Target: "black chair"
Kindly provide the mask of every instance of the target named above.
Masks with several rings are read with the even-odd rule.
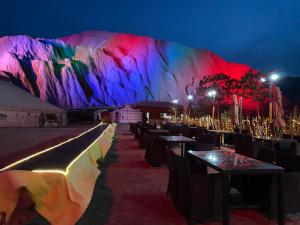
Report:
[[[200,134],[199,137],[198,135],[196,139],[198,143],[201,143],[214,144],[214,136],[211,134],[205,133],[207,134]]]
[[[260,147],[256,158],[257,159],[261,161],[269,163],[273,163],[275,162],[275,158],[276,152],[270,149],[271,148],[264,147]]]
[[[175,124],[174,124],[170,126],[169,131],[170,135],[179,135],[180,133],[180,127],[182,126]]]
[[[170,129],[171,124],[169,123],[165,123],[167,124],[161,124],[161,129],[168,130]]]
[[[285,172],[282,176],[283,187],[284,199],[285,213],[300,213],[300,156],[289,154],[283,152],[277,151],[275,159],[277,165],[284,168]],[[261,194],[259,199],[260,201],[259,203],[262,211],[268,213],[270,217],[278,215],[278,180],[277,176],[266,175],[258,182],[257,180],[256,184],[260,187],[260,192]]]
[[[239,136],[236,136],[235,139],[235,152],[242,155],[250,157],[254,157],[254,147],[252,137],[249,135],[243,135]]]
[[[204,221],[210,218],[215,218],[221,216],[222,209],[221,205],[222,199],[222,178],[220,174],[197,174],[192,173],[190,167],[189,162],[187,157],[184,158],[180,156],[174,154],[174,161],[177,185],[176,183],[177,190],[176,193],[177,194],[176,201],[176,207],[182,214],[188,218],[188,224],[191,224],[192,220],[200,221]]]
[[[285,153],[283,152],[276,152],[276,165],[277,165],[284,168],[285,170],[285,172],[300,172],[300,156],[298,155]]]
[[[176,175],[175,158],[176,157],[173,151],[169,149],[166,150],[168,163],[167,163],[169,171],[169,178],[168,182],[167,191],[166,190],[167,195],[171,196],[171,197],[173,201],[174,205],[176,205],[177,198],[176,200],[177,192],[177,179]]]
[[[179,130],[180,134],[182,134],[182,135],[187,137],[192,138],[192,133],[188,126],[184,125],[182,126],[181,126]]]
[[[146,137],[145,133],[146,133],[148,129],[155,129],[155,126],[150,124],[146,124],[148,123],[144,124],[143,123],[140,127],[139,125],[139,134],[138,138],[139,142],[139,148],[141,149],[145,149],[146,145]]]
[[[241,194],[245,205],[253,205],[257,204],[257,200],[256,195],[257,190],[253,187],[252,183],[255,182],[256,177],[255,177],[251,175],[242,175],[236,174],[238,175],[232,175],[231,178],[231,187],[237,189]],[[238,134],[234,134],[233,136],[233,140],[235,147],[235,153],[243,155],[249,157],[254,157],[254,144],[250,135]]]
[[[294,141],[288,139],[286,140],[281,140],[278,142],[274,144],[274,147],[276,151],[279,151],[292,154],[296,154],[297,150],[297,143],[298,142]]]
[[[153,166],[159,166],[167,163],[167,156],[166,151],[167,147],[166,143],[162,141],[158,135],[149,135],[147,142],[145,154],[144,159]]]

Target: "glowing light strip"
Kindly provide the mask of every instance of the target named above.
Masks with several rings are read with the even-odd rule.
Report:
[[[111,126],[110,124],[102,133],[102,134],[97,138],[85,149],[74,159],[71,162],[67,167],[65,171],[64,170],[54,169],[38,169],[32,170],[32,172],[39,173],[58,173],[62,174],[66,176],[69,172],[71,166],[87,151],[98,141]]]
[[[65,171],[57,169],[48,169],[50,170],[46,169],[36,169],[38,170],[34,170],[31,172],[42,173],[56,173],[66,175],[65,172]]]
[[[103,124],[101,121],[101,123],[92,128],[89,129],[75,137],[69,139],[65,141],[51,147],[41,151],[29,156],[15,162],[1,169],[0,168],[0,172],[4,171],[19,164],[23,163],[23,162],[40,155],[42,154],[50,151],[57,147],[58,147],[64,144],[76,139],[93,130],[102,125]]]

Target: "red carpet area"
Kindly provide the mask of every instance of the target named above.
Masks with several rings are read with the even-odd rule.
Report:
[[[187,224],[187,220],[175,209],[170,198],[166,196],[166,190],[168,179],[168,171],[167,167],[151,167],[144,159],[144,150],[139,149],[138,143],[130,132],[128,127],[124,125],[120,125],[117,129],[114,145],[117,157],[116,161],[107,167],[107,177],[106,184],[112,192],[112,203],[108,217],[105,225],[116,225],[120,224],[125,225],[183,225]],[[277,224],[277,220],[270,220],[266,217],[255,210],[247,209],[231,210],[231,224],[236,225],[266,225]],[[285,224],[292,225],[300,224],[299,220],[288,218]],[[210,225],[217,224],[221,224],[221,221],[206,222]]]
[[[174,207],[170,197],[166,196],[166,191],[168,180],[168,171],[167,167],[151,167],[144,159],[145,150],[139,149],[138,142],[129,131],[129,126],[125,125],[118,125],[112,147],[101,164],[101,174],[96,183],[92,199],[87,209],[76,225],[187,225],[187,220]],[[270,220],[265,216],[253,209],[231,209],[230,225],[273,225],[277,224],[277,219]],[[286,215],[286,225],[300,225],[300,215]],[[49,223],[39,216],[30,221],[27,225],[48,225]],[[223,221],[207,221],[204,225],[221,225]]]

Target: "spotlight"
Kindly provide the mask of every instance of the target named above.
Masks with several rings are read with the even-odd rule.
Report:
[[[172,103],[177,104],[178,103],[178,99],[174,99],[172,102]]]
[[[280,76],[277,74],[271,74],[270,76],[270,80],[273,81],[274,81],[278,80]]]
[[[263,77],[259,80],[264,83],[265,81],[266,83],[266,78]]]
[[[211,90],[206,94],[210,97],[215,97],[217,93],[215,90]]]
[[[192,100],[193,99],[193,95],[190,94],[187,96],[188,100]]]

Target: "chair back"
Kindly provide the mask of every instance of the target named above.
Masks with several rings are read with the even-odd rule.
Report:
[[[276,153],[275,155],[276,152],[271,150],[270,148],[264,147],[259,147],[259,150],[256,158],[261,161],[269,163],[273,163],[275,161],[275,157]]]
[[[284,168],[286,172],[300,172],[300,156],[293,154],[284,153],[279,151],[277,152],[276,153],[276,165],[277,165]]]
[[[201,143],[214,144],[214,136],[211,134],[200,134],[197,138],[197,142]]]
[[[191,179],[191,172],[189,164],[188,159],[175,154],[174,153],[173,157],[175,164],[176,173],[177,185],[176,183],[177,189],[177,198],[176,207],[182,211],[189,210],[189,209],[191,205],[192,186]]]
[[[176,200],[177,192],[177,179],[176,172],[175,157],[176,157],[173,151],[169,149],[166,150],[167,160],[167,164],[169,171],[169,178],[167,190],[167,194],[169,194],[172,198],[175,205],[177,200],[177,198]]]
[[[198,141],[195,145],[195,149],[192,150],[197,151],[212,151],[214,148],[214,144],[210,143],[198,143]]]
[[[170,135],[179,135],[180,133],[180,126],[176,125],[172,125],[171,127],[170,125],[169,131]]]
[[[182,126],[181,126],[179,130],[180,134],[182,134],[184,136],[191,138],[192,137],[191,134],[189,127],[185,125],[184,125]]]
[[[287,139],[288,140],[281,140],[277,143],[274,146],[277,151],[281,151],[287,153],[295,154],[297,151],[297,145],[296,141],[291,140]]]
[[[243,135],[235,137],[235,152],[242,155],[250,157],[252,157],[254,156],[253,147],[254,147],[253,144],[252,137],[249,135]]]

